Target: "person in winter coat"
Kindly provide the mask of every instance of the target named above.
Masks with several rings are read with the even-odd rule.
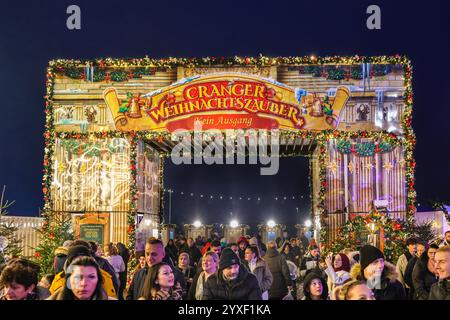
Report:
[[[243,262],[245,259],[245,251],[249,244],[248,239],[245,237],[243,236],[238,239],[237,243],[239,247],[239,257]]]
[[[139,270],[146,267],[147,264],[146,263],[145,252],[138,252],[137,254],[138,258],[138,262],[134,269],[130,272],[127,278],[126,292],[128,292],[130,286],[134,277],[134,276],[138,270]]]
[[[253,237],[249,239],[249,246],[257,246],[259,252],[260,258],[263,258],[267,249],[264,245],[264,248],[263,245],[260,239],[259,241],[257,237]]]
[[[182,291],[182,295],[185,296],[186,288],[186,282],[182,273],[176,268],[172,265],[168,256],[166,256],[163,244],[160,240],[150,237],[147,241],[145,248],[145,253],[146,261],[147,265],[143,268],[137,271],[134,276],[127,293],[126,300],[136,300],[140,298],[144,285],[145,279],[149,271],[149,267],[159,263],[164,262],[170,266],[174,275],[175,279],[175,287],[181,287]]]
[[[334,292],[334,296],[335,296],[333,300],[376,300],[373,291],[367,286],[365,282],[357,280],[350,280],[341,286],[335,288]]]
[[[325,260],[327,267],[325,270],[325,272],[328,278],[327,283],[329,292],[332,292],[335,288],[335,287],[343,285],[346,281],[350,279],[350,262],[347,256],[343,253],[339,253],[333,257],[333,254],[328,255]]]
[[[189,250],[188,253],[189,253],[190,265],[193,267],[197,267],[197,262],[201,259],[202,255],[199,249],[192,238],[188,238],[187,242]]]
[[[66,268],[65,275],[65,282],[69,285],[65,285],[57,290],[53,295],[48,298],[48,300],[109,300],[114,299],[109,297],[104,290],[102,284],[103,280],[100,268],[95,260],[92,256],[79,256],[74,259],[71,262]]]
[[[190,286],[196,273],[196,269],[190,265],[190,260],[189,255],[187,252],[183,252],[179,254],[178,263],[178,268],[182,273],[184,276],[187,285],[185,290],[189,291]]]
[[[414,294],[413,298],[419,300],[428,300],[430,291],[433,284],[438,281],[438,276],[437,272],[435,268],[435,255],[438,248],[437,244],[431,244],[427,251],[420,256],[417,260],[413,268],[412,277],[412,286]]]
[[[416,256],[417,250],[417,245],[418,241],[414,238],[411,238],[406,241],[406,245],[407,249],[404,254],[401,255],[398,259],[396,267],[397,269],[398,276],[398,280],[405,288],[405,290],[408,296],[409,289],[409,286],[406,285],[404,280],[404,276],[408,262],[415,256]]]
[[[351,278],[363,281],[374,291],[376,300],[406,300],[406,294],[403,286],[397,279],[397,273],[395,265],[388,262],[385,262],[383,253],[376,247],[369,245],[365,245],[360,250],[360,263],[354,265],[350,272]]]
[[[319,262],[320,256],[320,252],[318,246],[314,244],[312,244],[308,249],[308,253],[304,256],[301,262],[300,269],[300,275],[304,277],[309,271],[314,269],[318,269]]]
[[[436,253],[435,257],[436,265],[436,270],[439,275],[439,281],[432,285],[430,292],[429,300],[450,300],[450,246],[448,245],[439,248]]]
[[[303,300],[328,300],[328,290],[326,282],[322,277],[322,276],[314,271],[310,272],[305,278],[303,284],[303,288],[304,296]]]
[[[54,253],[55,255],[54,259],[53,264],[54,273],[57,274],[63,271],[64,264],[67,258],[67,254],[68,248],[72,245],[73,241],[71,240],[66,240],[61,247],[56,248]]]
[[[40,269],[39,265],[29,260],[18,258],[10,259],[0,272],[0,300],[45,300],[50,294],[49,290],[39,285],[38,284],[38,276]]]
[[[79,239],[78,240],[74,240],[71,244],[71,246],[76,246],[81,245],[86,247],[90,249],[91,253],[90,255],[94,258],[97,263],[102,271],[104,271],[110,275],[115,293],[113,297],[117,297],[117,293],[119,289],[119,284],[117,279],[115,276],[115,271],[113,267],[108,261],[108,260],[98,255],[97,256],[97,251],[95,246],[92,246],[89,242]],[[108,281],[109,283],[109,276],[107,280],[104,276],[104,284],[105,286]],[[107,294],[110,296],[111,292],[107,290]]]
[[[251,273],[255,275],[258,281],[262,294],[262,300],[268,300],[268,291],[271,286],[273,281],[273,277],[270,271],[266,262],[260,256],[258,247],[255,244],[254,246],[250,246],[246,248],[245,255],[245,260],[247,261],[248,267]]]
[[[207,279],[217,271],[219,264],[219,256],[215,252],[209,251],[204,254],[202,258],[202,271],[198,272],[197,273],[194,278],[191,286],[188,293],[187,300],[203,300],[203,292],[205,283]]]
[[[444,239],[443,242],[439,244],[439,247],[447,246],[450,245],[450,230],[447,230],[444,235]]]
[[[267,244],[268,249],[264,258],[268,266],[273,278],[272,284],[269,290],[269,300],[280,300],[286,296],[292,289],[293,283],[290,275],[289,268],[284,258],[280,254],[276,248],[276,243],[272,241]]]
[[[182,236],[181,238],[180,236],[178,243],[176,245],[178,254],[182,253],[183,252],[189,252],[189,248],[187,242],[186,244],[186,239]],[[176,259],[172,261],[177,261],[177,259]]]
[[[295,256],[292,250],[292,247],[288,241],[285,241],[281,247],[279,253],[286,259],[284,260],[288,260],[294,263],[295,265],[296,258],[295,260]]]
[[[262,300],[261,290],[256,277],[241,266],[239,257],[229,248],[225,248],[222,252],[219,262],[219,267],[217,272],[209,277],[204,285],[203,298],[205,300]]]
[[[130,252],[126,246],[123,243],[119,242],[116,244],[118,251],[119,254],[122,258],[125,266],[125,270],[123,272],[119,272],[119,284],[120,282],[119,288],[119,292],[118,297],[119,295],[119,300],[124,300],[124,298],[123,294],[126,288],[128,271],[128,264],[130,257]]]
[[[165,248],[165,252],[167,256],[169,256],[172,261],[174,262],[178,261],[178,254],[179,256],[178,248],[175,246],[174,241],[173,239],[169,239],[169,240]]]
[[[117,246],[113,243],[109,243],[107,247],[106,254],[106,258],[111,265],[113,266],[117,280],[119,283],[119,288],[120,286],[120,279],[119,274],[125,271],[125,264],[122,257],[119,255]]]
[[[303,247],[299,239],[295,238],[291,238],[290,245],[291,243],[291,251],[294,257],[294,262],[298,268],[300,266],[300,262],[301,258],[303,255]]]
[[[420,241],[417,245],[417,252],[415,256],[409,260],[405,270],[404,276],[404,280],[405,284],[409,287],[408,297],[409,301],[415,299],[416,295],[412,277],[413,271],[415,265],[422,255],[423,253],[427,254],[428,248],[428,243],[424,241]],[[427,299],[428,297],[429,289],[426,297]]]
[[[155,264],[150,267],[145,279],[141,294],[140,300],[182,300],[182,290],[179,284],[175,284],[175,277],[172,269],[170,265],[164,262],[160,262]]]
[[[102,285],[103,289],[109,297],[117,298],[117,292],[115,288],[113,280],[115,277],[115,275],[111,276],[107,271],[103,270],[97,261],[95,257],[92,256],[92,252],[90,248],[85,245],[76,245],[74,241],[75,245],[71,246],[68,251],[68,254],[63,271],[55,275],[55,277],[49,289],[49,290],[52,295],[62,287],[64,287],[66,283],[66,274],[68,267],[76,257],[81,256],[93,257],[95,261],[96,261],[100,268],[100,272],[102,277]]]

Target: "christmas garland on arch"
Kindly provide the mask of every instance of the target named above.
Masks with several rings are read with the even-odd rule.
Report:
[[[136,68],[133,74],[129,73],[127,77],[140,77],[146,74],[150,74],[156,69],[173,69],[179,66],[189,68],[212,66],[238,66],[251,67],[292,66],[351,65],[366,63],[378,65],[402,65],[404,72],[404,80],[405,86],[404,99],[405,105],[402,119],[403,137],[398,137],[392,134],[381,132],[370,132],[364,131],[348,132],[338,131],[332,132],[328,130],[318,133],[300,131],[290,133],[294,136],[322,138],[326,140],[334,138],[345,139],[368,138],[377,138],[382,137],[397,141],[404,147],[407,193],[407,217],[410,224],[413,220],[415,209],[416,193],[414,187],[414,179],[415,163],[413,155],[416,139],[411,126],[413,97],[412,88],[412,66],[408,57],[399,55],[369,57],[356,55],[352,56],[341,56],[317,57],[313,55],[301,57],[268,57],[261,55],[257,57],[242,57],[238,56],[228,57],[178,58],[153,59],[148,57],[128,59],[100,58],[92,61],[71,59],[72,60],[58,59],[50,61],[47,70],[45,104],[45,115],[46,119],[44,136],[45,140],[43,167],[43,179],[42,188],[44,196],[44,220],[48,223],[52,220],[55,213],[52,211],[53,205],[50,193],[53,176],[52,162],[57,134],[54,127],[53,106],[54,83],[57,75],[69,73],[69,77],[80,78],[85,78],[84,72],[80,73],[81,68],[86,67],[87,63],[102,70],[107,67],[117,68],[117,76],[113,77],[119,81],[126,78],[121,68]],[[326,212],[325,208],[326,180],[326,164],[323,157],[320,161],[320,175],[319,206],[322,213],[321,218],[322,227],[321,234],[321,239],[327,239],[325,222]],[[119,137],[126,138],[134,134],[137,139],[150,137],[161,141],[166,134],[113,132],[100,132],[93,134],[99,138],[112,137]],[[130,227],[130,239],[134,239],[134,227],[135,219],[132,212],[136,211],[134,201],[131,201],[130,209],[131,213],[128,220]],[[94,75],[94,81],[101,81],[112,76],[102,72]],[[131,183],[130,200],[135,197],[135,183]],[[135,160],[130,159],[130,167],[135,167]],[[131,173],[135,179],[135,168]],[[48,233],[43,229],[44,236]],[[134,247],[134,243],[129,242]]]
[[[376,213],[372,213],[364,216],[359,215],[348,221],[339,228],[338,238],[330,244],[330,248],[326,251],[330,252],[337,253],[346,248],[357,250],[364,244],[361,240],[361,235],[369,223],[376,223],[383,231],[384,250],[385,260],[396,263],[399,256],[403,254],[405,249],[404,244],[407,239],[413,235],[411,231],[410,224],[406,221],[402,219],[394,219],[385,214]]]

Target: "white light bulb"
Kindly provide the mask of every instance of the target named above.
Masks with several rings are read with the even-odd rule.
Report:
[[[197,228],[201,227],[202,223],[201,222],[197,220],[197,222],[196,220],[193,224],[193,226]]]

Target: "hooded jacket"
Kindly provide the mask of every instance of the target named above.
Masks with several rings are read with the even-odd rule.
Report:
[[[223,269],[219,269],[218,272],[210,276],[207,280],[204,286],[203,297],[204,300],[262,300],[262,293],[255,275],[248,272],[246,268],[241,265],[239,269],[238,278],[232,281],[228,281],[223,278]]]
[[[314,279],[318,279],[321,281],[323,290],[322,291],[321,300],[327,300],[328,298],[328,287],[326,282],[319,273],[313,271],[307,274],[304,280],[303,285],[304,300],[312,300],[309,288],[311,283]]]
[[[405,290],[403,286],[397,279],[398,275],[397,273],[396,266],[390,263],[385,261],[384,269],[381,278],[380,284],[378,288],[371,289],[374,293],[376,300],[406,300],[406,295]],[[361,270],[361,265],[357,262],[350,271],[351,278],[367,282],[363,275],[363,270]]]
[[[64,247],[58,247],[55,251],[54,253],[55,255],[53,263],[54,271],[56,275],[62,271],[63,271],[64,265],[67,258],[68,248]]]
[[[117,294],[114,288],[112,278],[110,274],[102,269],[100,269],[100,272],[103,278],[103,282],[102,287],[109,297],[116,298]],[[49,289],[50,293],[53,295],[61,288],[65,285],[65,276],[64,271],[60,272],[61,273],[56,274],[54,279]],[[51,299],[54,300],[58,300],[56,299]]]
[[[267,262],[262,259],[257,259],[256,261],[256,265],[252,273],[256,276],[259,285],[262,293],[269,290],[271,286],[273,281],[273,277],[269,269]]]
[[[272,284],[269,290],[269,299],[282,299],[288,292],[288,286],[292,286],[292,280],[290,274],[289,268],[286,261],[275,248],[268,249],[264,258],[272,275],[273,279]]]

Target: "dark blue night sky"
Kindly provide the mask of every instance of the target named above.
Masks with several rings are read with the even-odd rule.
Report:
[[[17,202],[10,209],[10,214],[35,216],[43,205],[41,188],[43,151],[45,72],[48,61],[55,58],[136,57],[147,55],[157,58],[171,56],[189,57],[202,56],[265,55],[269,56],[336,55],[361,55],[406,54],[412,59],[414,75],[413,81],[415,97],[413,125],[417,137],[416,160],[416,183],[419,203],[431,198],[450,201],[449,183],[450,179],[450,112],[447,95],[450,87],[448,57],[450,49],[450,11],[446,2],[376,1],[382,11],[382,30],[371,31],[366,28],[366,9],[373,1],[184,1],[180,3],[172,1],[12,1],[2,1],[0,16],[0,87],[2,99],[1,113],[0,184],[7,185],[7,198]],[[166,167],[166,186],[180,191],[229,195],[262,195],[266,199],[278,195],[309,195],[307,158],[282,159],[279,175],[261,178],[258,166]],[[190,224],[196,217],[212,222],[228,222],[231,212],[245,223],[259,223],[273,215],[288,223],[300,222],[296,215],[296,206],[305,214],[310,205],[308,200],[277,202],[266,200],[257,206],[230,201],[223,203],[185,200],[175,195],[172,204],[173,220]],[[72,32],[66,28],[66,8],[72,4],[80,5],[82,13],[82,30]]]

